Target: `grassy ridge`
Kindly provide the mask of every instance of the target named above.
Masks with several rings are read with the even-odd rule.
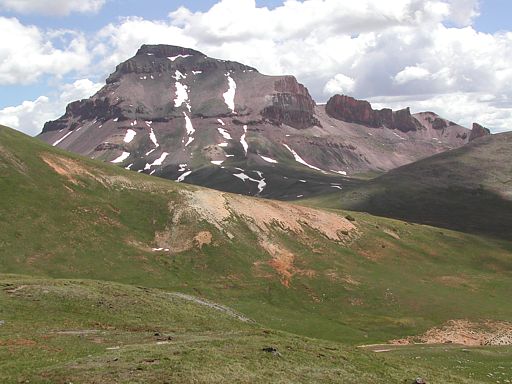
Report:
[[[184,190],[194,193],[200,189],[141,175],[60,151],[7,128],[0,128],[0,215],[5,220],[0,221],[0,268],[2,272],[56,278],[86,278],[186,292],[206,297],[231,306],[266,326],[309,336],[355,344],[377,342],[422,333],[427,329],[454,318],[506,320],[512,318],[512,309],[508,304],[508,296],[512,289],[512,243],[360,214],[354,214],[358,235],[343,244],[331,241],[315,230],[309,229],[302,235],[274,228],[268,236],[294,254],[289,287],[282,284],[282,275],[268,263],[273,259],[261,246],[245,216],[233,216],[227,224],[234,237],[229,239],[210,223],[194,215],[185,215],[178,220],[170,207],[185,205]],[[155,252],[155,234],[167,228],[178,237],[188,238],[202,231],[211,231],[213,243],[175,253]],[[56,172],[59,166],[79,168],[71,172]]]

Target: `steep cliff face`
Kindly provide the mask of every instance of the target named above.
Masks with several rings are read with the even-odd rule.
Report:
[[[491,134],[489,129],[485,128],[479,124],[477,123],[473,123],[473,126],[470,134],[469,139],[470,142],[481,137],[487,136]]]
[[[278,124],[286,124],[295,128],[302,129],[321,124],[314,115],[314,109],[316,104],[305,87],[301,84],[292,76],[287,76],[282,79],[276,81],[274,87],[275,93],[272,97],[272,105],[265,107],[262,112],[262,116]]]
[[[421,124],[412,116],[409,108],[397,111],[393,111],[390,109],[374,110],[371,106],[369,102],[362,100],[358,100],[352,97],[344,95],[334,95],[328,102],[326,106],[326,111],[332,117],[347,122],[360,124],[374,128],[385,127],[391,129],[396,129],[404,132],[415,131],[422,128]]]

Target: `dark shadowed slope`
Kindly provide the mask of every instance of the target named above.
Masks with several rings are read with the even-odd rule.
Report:
[[[406,220],[473,233],[485,234],[512,240],[512,133],[504,133],[480,138],[461,148],[437,155],[397,169],[377,178],[346,189],[339,193],[317,198],[308,202],[314,205],[333,208],[341,208],[367,212],[378,215]]]

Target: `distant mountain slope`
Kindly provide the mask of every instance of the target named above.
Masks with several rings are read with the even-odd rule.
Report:
[[[512,239],[512,132],[478,138],[465,147],[437,155],[394,170],[373,180],[360,183],[356,186],[348,186],[343,192],[315,199],[310,203],[325,207],[349,209],[368,212],[377,215],[396,218],[474,233],[479,233]]]
[[[344,96],[334,96],[326,106],[317,106],[306,88],[292,76],[267,76],[244,64],[210,58],[199,52],[185,48],[162,45],[143,45],[134,57],[119,65],[101,90],[89,99],[71,103],[62,118],[46,124],[40,138],[53,145],[90,157],[117,164],[131,170],[237,193],[289,199],[326,192],[350,181],[343,177],[368,172],[382,172],[446,150],[462,146],[469,141],[471,131],[431,113],[426,116],[412,115],[408,109],[394,112],[390,110],[374,111],[369,103]]]
[[[420,334],[451,319],[486,320],[506,320],[512,318],[512,308],[508,303],[512,285],[512,243],[354,213],[318,210],[280,202],[229,194],[151,177],[66,152],[7,128],[0,128],[0,270],[5,273],[62,278],[84,278],[119,282],[178,291],[201,296],[232,307],[263,325],[301,334],[349,343],[371,343]]]

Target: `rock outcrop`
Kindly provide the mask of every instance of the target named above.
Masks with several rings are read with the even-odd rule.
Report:
[[[316,125],[320,125],[319,121],[314,115],[315,102],[310,95],[306,87],[301,84],[292,76],[287,76],[275,82],[275,93],[272,98],[272,105],[265,107],[261,113],[263,117],[275,123],[288,125],[300,129],[307,128]]]
[[[469,142],[470,142],[481,137],[487,136],[491,134],[491,133],[489,129],[484,127],[477,123],[473,123],[473,125],[469,138]]]
[[[404,132],[415,131],[421,129],[421,124],[412,115],[409,108],[397,111],[393,111],[390,109],[374,110],[368,101],[358,100],[352,97],[344,95],[334,95],[328,102],[326,106],[326,112],[332,117],[346,122],[355,123],[375,128],[384,127],[391,129],[396,129]]]

